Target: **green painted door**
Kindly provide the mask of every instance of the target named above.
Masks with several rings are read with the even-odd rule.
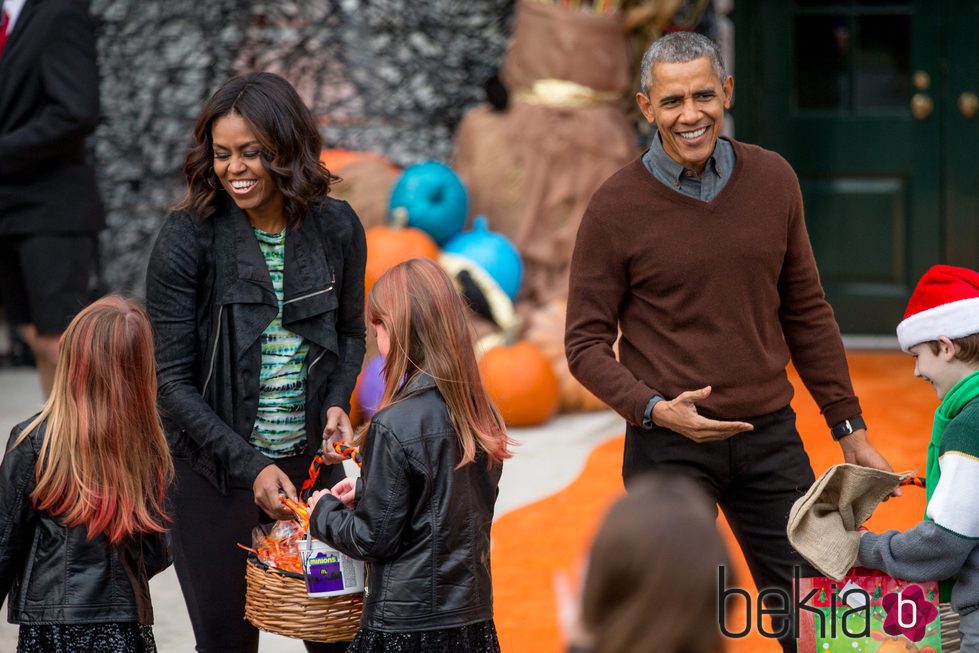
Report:
[[[959,121],[949,110],[950,76],[966,74],[943,69],[951,45],[942,42],[952,16],[945,4],[928,0],[883,1],[867,0],[737,0],[735,7],[736,60],[734,117],[737,137],[780,152],[798,172],[805,202],[808,228],[826,291],[844,333],[893,335],[915,281],[932,264],[954,258],[964,265],[970,256],[958,250],[976,249],[976,167],[968,162],[978,143],[973,119],[969,138],[952,145],[944,124]],[[974,26],[959,47],[969,47],[970,62],[961,64],[977,75]],[[970,216],[948,217],[953,196]],[[947,178],[953,167],[963,177],[957,185]]]
[[[944,231],[949,235],[945,245],[945,258],[947,263],[979,269],[979,138],[979,3],[975,0],[946,0],[944,44],[946,48],[945,59],[946,78],[941,99],[941,116],[945,133],[945,157],[943,162],[945,210]]]

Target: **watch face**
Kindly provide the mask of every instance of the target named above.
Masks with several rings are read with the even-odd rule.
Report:
[[[831,433],[834,438],[838,440],[853,433],[856,430],[866,428],[865,424],[862,419],[858,417],[844,421],[831,429]]]

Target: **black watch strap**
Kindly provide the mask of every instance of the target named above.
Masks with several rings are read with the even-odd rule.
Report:
[[[856,430],[867,429],[866,424],[861,416],[857,416],[843,421],[831,428],[831,434],[834,440],[838,441],[843,438],[851,434]]]

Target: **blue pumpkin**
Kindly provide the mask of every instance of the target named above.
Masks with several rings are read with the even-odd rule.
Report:
[[[489,230],[486,217],[481,215],[475,218],[472,230],[461,233],[453,238],[443,246],[443,252],[457,255],[469,259],[488,273],[511,300],[515,300],[521,286],[523,270],[522,259],[516,247],[503,235]]]
[[[406,217],[408,226],[415,227],[427,232],[440,246],[462,230],[468,214],[468,198],[466,188],[452,169],[439,162],[429,161],[407,167],[392,190],[389,201],[389,210],[395,221],[401,221]]]

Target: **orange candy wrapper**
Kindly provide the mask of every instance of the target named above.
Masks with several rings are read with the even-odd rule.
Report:
[[[308,531],[309,523],[309,509],[307,505],[280,495],[279,499],[282,504],[293,512],[304,533]]]
[[[305,504],[280,496],[280,502],[294,512],[295,520],[280,520],[271,525],[266,524],[255,527],[252,532],[252,548],[238,543],[239,547],[252,553],[265,565],[285,571],[302,574],[303,570],[299,552],[299,541],[305,539],[309,523],[309,511]]]
[[[299,541],[305,539],[308,529],[309,519],[308,506],[280,495],[280,502],[295,513],[295,520],[280,520],[271,525],[266,524],[257,526],[252,532],[252,547],[247,547],[239,543],[239,547],[252,553],[265,565],[285,571],[302,574],[303,570],[299,552]]]
[[[299,553],[299,541],[305,539],[309,526],[309,509],[305,503],[280,496],[279,501],[294,513],[296,520],[280,520],[271,525],[261,525],[252,530],[252,547],[238,546],[255,554],[259,561],[268,566],[290,572],[302,574],[303,568]],[[309,478],[303,483],[300,493],[300,498],[313,489],[323,462],[322,456],[317,455],[309,467]],[[360,454],[357,448],[338,442],[333,444],[335,451],[342,456],[353,459],[359,466],[362,462]]]
[[[253,530],[252,537],[254,548],[242,547],[254,553],[260,562],[268,566],[294,573],[302,574],[302,566],[299,554],[299,541],[305,538],[305,531],[298,522],[281,520],[270,527],[266,526],[258,526]]]

